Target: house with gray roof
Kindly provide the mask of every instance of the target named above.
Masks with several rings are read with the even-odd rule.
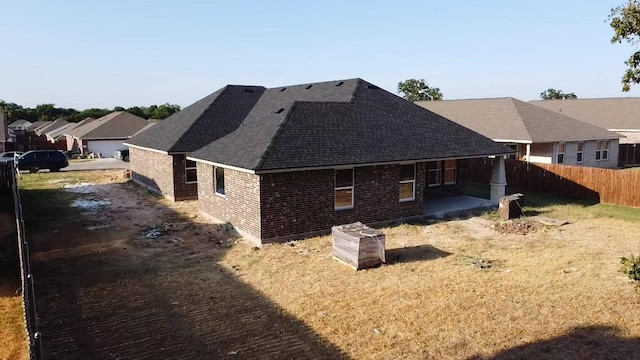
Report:
[[[200,100],[129,140],[132,179],[174,200],[197,199],[202,213],[232,225],[246,238],[262,243],[302,237],[328,230],[334,225],[358,221],[373,223],[422,217],[425,203],[445,193],[459,189],[465,184],[467,159],[512,154],[512,150],[452,121],[409,102],[361,79],[352,79],[272,88],[257,86],[229,85]],[[495,184],[494,195],[504,194],[505,180],[499,179]]]
[[[124,111],[118,111],[106,115],[98,119],[86,118],[82,124],[64,132],[66,139],[68,150],[76,150],[83,154],[91,153],[100,154],[104,157],[108,157],[112,156],[116,150],[122,150],[127,148],[122,143],[141,131],[153,125],[147,120]]]
[[[33,123],[25,119],[19,119],[8,125],[8,129],[15,131],[24,131],[28,129]]]
[[[522,161],[608,168],[617,168],[619,134],[591,124],[514,98],[500,98],[433,101],[423,101],[416,104],[456,122],[461,125],[478,132],[498,142],[506,144],[519,152],[515,156]]]
[[[558,100],[547,100],[531,101],[531,103],[544,108],[618,133],[624,136],[619,142],[618,162],[620,166],[640,166],[640,97],[627,97],[623,98],[605,98]]]

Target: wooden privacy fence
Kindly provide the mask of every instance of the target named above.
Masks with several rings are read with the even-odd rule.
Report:
[[[508,186],[523,191],[533,191],[567,197],[599,202],[607,204],[636,207],[640,207],[640,171],[630,171],[552,164],[530,163],[509,159],[504,162]],[[469,181],[484,183],[489,183],[494,159],[475,159],[469,162]]]

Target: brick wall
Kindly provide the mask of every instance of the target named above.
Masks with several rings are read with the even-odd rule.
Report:
[[[214,217],[219,220],[224,221],[258,239],[261,235],[260,210],[260,176],[225,168],[225,197],[215,194],[214,181],[214,167],[207,164],[197,163],[198,179],[198,202],[201,211]]]
[[[328,230],[335,225],[360,221],[366,223],[380,222],[423,215],[423,193],[426,174],[426,163],[418,163],[416,167],[416,197],[414,201],[406,202],[399,202],[399,165],[372,166],[355,168],[354,191],[354,205],[352,209],[334,210],[334,169],[266,174],[261,176],[260,186],[262,223],[261,234],[264,242],[280,237]]]
[[[151,151],[130,147],[130,163],[132,174],[132,178],[160,191],[164,195],[174,200],[174,187],[172,175],[173,161],[173,156]]]
[[[174,201],[187,200],[194,200],[198,198],[198,183],[193,183],[187,184],[186,181],[186,168],[185,170],[186,156],[184,155],[173,155],[174,190]],[[198,180],[200,180],[200,175],[198,172]]]

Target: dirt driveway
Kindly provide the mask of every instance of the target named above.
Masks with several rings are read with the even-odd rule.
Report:
[[[301,322],[286,313],[260,293],[239,280],[236,275],[216,263],[238,240],[221,225],[207,223],[196,216],[195,203],[170,204],[121,178],[121,170],[87,173],[61,174],[42,174],[26,186],[23,197],[28,233],[33,244],[38,308],[46,358],[57,359],[212,359],[222,358],[245,359],[284,359],[303,358],[332,359],[345,357],[338,349],[322,339]]]

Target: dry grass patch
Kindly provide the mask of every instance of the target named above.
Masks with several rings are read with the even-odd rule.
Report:
[[[405,225],[383,229],[387,236],[387,266],[357,272],[331,259],[331,237],[320,237],[292,243],[273,245],[257,250],[245,243],[232,248],[220,263],[289,312],[306,323],[316,332],[345,351],[355,359],[427,358],[454,359],[489,356],[515,347],[561,337],[589,326],[616,327],[623,338],[640,338],[640,324],[637,320],[638,297],[626,276],[619,271],[620,257],[638,251],[640,243],[635,222],[589,216],[583,220],[579,208],[559,209],[550,210],[571,218],[571,224],[558,228],[542,228],[524,235],[500,234],[488,227],[494,222],[481,218],[424,225]],[[491,262],[492,267],[484,268],[469,263],[468,258],[481,258]],[[569,341],[567,350],[580,354],[585,343]],[[531,355],[545,358],[549,355],[536,350]]]

